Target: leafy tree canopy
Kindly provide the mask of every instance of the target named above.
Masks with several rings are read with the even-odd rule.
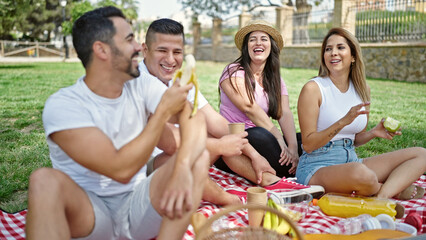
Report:
[[[138,2],[137,0],[101,0],[93,5],[87,0],[83,1],[73,2],[72,4],[69,21],[63,22],[62,26],[64,30],[64,35],[70,35],[72,31],[72,27],[75,20],[77,19],[86,12],[98,7],[109,6],[114,6],[122,10],[125,16],[132,22],[136,20],[138,16],[137,14],[138,6],[137,8]]]
[[[63,9],[60,4],[60,0],[0,0],[0,39],[22,39],[44,41],[50,41],[51,32],[57,33],[61,33],[60,25],[65,36],[71,34],[72,25],[75,20],[84,13],[97,7],[111,5],[115,6],[121,9],[127,17],[132,22],[137,19],[138,0],[98,0],[92,5],[93,0],[67,0],[65,12],[65,23],[63,20]]]
[[[193,11],[195,16],[201,15],[203,14],[213,18],[224,18],[235,12],[240,13],[243,7],[245,7],[250,11],[257,7],[266,6],[282,6],[285,1],[275,0],[228,0],[224,1],[216,0],[179,0],[179,1],[185,9],[188,7]],[[287,5],[293,6],[293,2],[297,5],[305,4],[309,1],[314,3],[316,5],[320,4],[324,0],[288,0]]]

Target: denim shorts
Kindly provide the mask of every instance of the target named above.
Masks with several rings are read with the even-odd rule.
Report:
[[[310,153],[303,152],[299,159],[299,161],[296,173],[297,182],[302,184],[307,185],[312,177],[320,168],[334,165],[347,163],[352,162],[361,162],[364,160],[357,157],[353,143],[352,139],[340,139],[342,140],[331,141],[324,146],[317,149]]]

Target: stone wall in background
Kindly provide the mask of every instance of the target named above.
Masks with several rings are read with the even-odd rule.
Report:
[[[421,82],[426,83],[426,43],[396,43],[388,44],[361,44],[366,70],[367,77],[375,78],[390,79],[411,82]],[[303,68],[318,69],[320,61],[320,43],[313,45],[299,45],[285,46],[281,54],[281,66],[291,68]],[[213,51],[211,45],[198,45],[194,53],[197,60],[215,61],[222,62],[233,62],[239,55],[239,50],[234,46],[223,46],[218,47]]]

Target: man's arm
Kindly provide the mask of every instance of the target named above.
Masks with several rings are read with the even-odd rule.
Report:
[[[216,138],[220,138],[228,134],[229,134],[228,125],[229,122],[221,115],[216,111],[213,108],[210,104],[207,104],[199,110],[205,115],[206,119],[207,126],[207,130],[210,136],[212,136]]]
[[[164,127],[169,118],[181,110],[186,102],[186,95],[191,86],[189,86],[169,88],[164,94],[159,105],[144,129],[137,137],[119,149],[115,148],[112,142],[100,129],[93,127],[65,130],[53,133],[49,136],[56,143],[74,160],[85,167],[122,183],[127,183],[146,163],[159,140]]]

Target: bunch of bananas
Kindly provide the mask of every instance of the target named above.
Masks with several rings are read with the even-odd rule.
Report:
[[[270,212],[266,212],[264,216],[263,223],[263,227],[266,229],[274,230],[280,234],[284,235],[290,232],[290,234],[293,232],[289,224],[289,223],[282,218],[275,214]],[[282,212],[292,220],[296,222],[300,220],[302,215],[292,211],[288,210],[275,203],[270,197],[268,200],[268,206]]]
[[[194,101],[193,105],[193,109],[191,113],[191,117],[192,117],[196,114],[198,107],[198,96],[199,86],[195,72],[195,68],[196,62],[194,56],[190,54],[187,54],[185,58],[185,62],[186,62],[185,66],[181,69],[177,71],[173,79],[174,83],[178,77],[180,80],[180,85],[183,86],[187,84],[191,83],[194,85],[195,89]]]

